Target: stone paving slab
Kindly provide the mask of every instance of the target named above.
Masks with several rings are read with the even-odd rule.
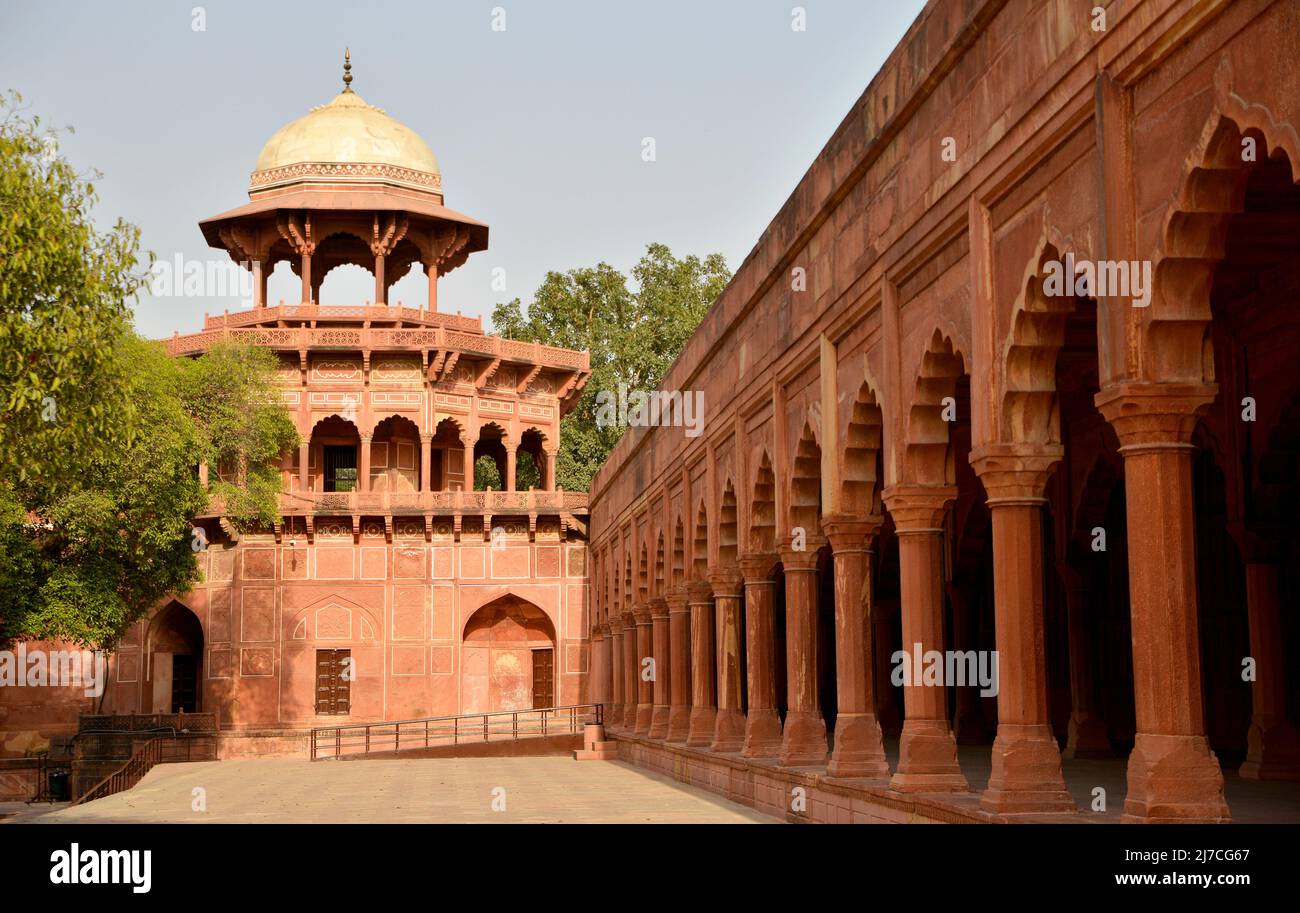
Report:
[[[9,819],[9,823],[689,823],[778,823],[774,819],[720,797],[621,762],[578,762],[566,757],[377,760],[315,763],[297,759],[230,760],[156,766],[134,789],[80,806]],[[207,812],[192,811],[194,788],[205,789]],[[495,788],[504,788],[504,810],[493,811]]]

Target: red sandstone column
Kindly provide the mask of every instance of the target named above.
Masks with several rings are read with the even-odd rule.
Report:
[[[1255,678],[1251,684],[1252,718],[1248,733],[1248,755],[1240,770],[1241,777],[1268,780],[1300,780],[1300,737],[1287,715],[1285,658],[1278,576],[1282,555],[1273,540],[1239,529],[1236,536],[1244,557],[1251,655],[1255,663]]]
[[[303,304],[308,304],[313,303],[313,298],[312,291],[313,287],[312,276],[312,253],[308,250],[302,253],[300,259],[300,273],[302,285],[301,295]]]
[[[600,644],[600,651],[599,700],[604,706],[604,717],[608,719],[612,705],[613,697],[613,666],[612,647],[613,643],[609,624],[603,624],[599,626],[602,637]]]
[[[602,660],[603,634],[598,625],[592,629],[590,637],[590,646],[587,693],[585,698],[580,698],[580,702],[601,703],[601,689],[603,682]]]
[[[751,554],[740,558],[740,566],[744,575],[746,628],[748,703],[744,744],[741,752],[744,757],[777,757],[780,751],[782,735],[781,723],[776,707],[774,613],[774,581],[769,577],[777,560],[774,554]]]
[[[817,608],[817,565],[818,551],[825,541],[810,535],[803,550],[796,550],[788,544],[782,546],[780,552],[785,572],[786,594],[786,636],[787,712],[779,761],[782,766],[820,766],[826,763],[827,735],[818,697],[816,626]]]
[[[653,685],[653,709],[648,737],[658,739],[664,739],[668,732],[671,709],[670,700],[671,667],[670,652],[670,619],[667,601],[662,596],[651,600],[652,638],[654,678]]]
[[[431,475],[431,453],[432,435],[427,433],[420,433],[421,449],[420,477],[421,481],[420,491],[427,492],[433,491]]]
[[[299,449],[299,481],[300,491],[304,493],[310,490],[310,439],[305,439],[300,442]]]
[[[719,638],[715,653],[717,668],[717,710],[711,751],[722,753],[740,752],[744,744],[746,720],[742,707],[742,691],[743,685],[741,667],[740,620],[743,579],[737,568],[724,568],[710,574],[710,584],[715,595],[716,627]]]
[[[714,657],[714,606],[709,582],[695,581],[689,585],[688,593],[691,622],[691,677],[693,692],[689,729],[686,744],[692,747],[708,747],[713,741],[716,717]]]
[[[428,281],[427,310],[434,312],[438,311],[437,302],[437,293],[438,269],[436,264],[431,263],[426,265],[426,272]]]
[[[385,255],[381,253],[375,256],[375,303],[377,306],[385,304],[386,296],[385,271]]]
[[[1128,789],[1123,818],[1127,822],[1166,821],[1227,821],[1230,814],[1223,795],[1223,775],[1205,734],[1198,633],[1191,439],[1199,412],[1213,400],[1217,389],[1213,385],[1132,383],[1110,387],[1096,395],[1097,406],[1118,434],[1125,463],[1133,668],[1137,733],[1128,765]]]
[[[943,624],[943,522],[946,505],[956,497],[956,487],[904,485],[886,487],[883,496],[893,519],[899,543],[902,648],[910,657],[944,649]],[[891,788],[903,792],[941,792],[968,791],[968,786],[958,764],[955,739],[949,724],[945,686],[925,685],[917,668],[904,683],[905,719],[900,740],[898,768],[891,781]]]
[[[635,733],[638,701],[639,697],[639,674],[640,668],[637,639],[637,626],[634,612],[630,610],[624,613],[623,618],[624,635],[623,650],[624,700],[622,726],[629,733]]]
[[[880,526],[880,518],[853,519],[829,516],[822,522],[833,551],[834,567],[837,714],[834,733],[834,745],[827,772],[831,777],[889,779],[890,773],[883,747],[883,739],[874,704],[870,582],[870,543]]]
[[[543,475],[542,484],[543,490],[550,491],[554,491],[556,486],[556,462],[558,451],[545,450],[543,460]]]
[[[516,487],[517,446],[507,442],[506,451],[507,458],[506,463],[506,470],[505,491],[514,492]]]
[[[623,624],[621,616],[615,615],[610,618],[609,624],[611,644],[610,648],[611,690],[610,703],[605,721],[606,727],[612,730],[622,728],[624,704],[623,647]]]
[[[1058,565],[1058,573],[1062,580],[1066,602],[1068,643],[1072,709],[1063,757],[1069,759],[1108,758],[1113,756],[1106,725],[1099,715],[1096,682],[1091,646],[1084,622],[1088,612],[1089,594],[1088,583],[1081,574],[1063,560]]]
[[[988,811],[1005,814],[1077,812],[1077,807],[1064,784],[1059,750],[1050,725],[1046,663],[1042,517],[1046,487],[1053,467],[1064,455],[1061,445],[998,444],[979,448],[970,459],[988,494],[993,539],[998,728],[993,747],[991,776],[980,805]]]
[[[357,490],[363,492],[369,492],[371,487],[370,479],[371,461],[371,434],[361,434],[359,447],[360,453]]]
[[[636,673],[638,694],[635,721],[635,735],[647,736],[650,730],[653,712],[653,691],[654,683],[651,677],[652,664],[647,664],[646,660],[652,658],[653,652],[652,621],[651,611],[649,605],[642,605],[635,608],[637,651]]]
[[[691,646],[691,616],[688,603],[688,596],[685,588],[675,588],[667,597],[669,621],[669,646],[668,651],[671,667],[669,684],[670,692],[670,707],[668,728],[666,740],[672,742],[684,742],[688,736],[690,725],[692,685],[691,674],[692,653]]]

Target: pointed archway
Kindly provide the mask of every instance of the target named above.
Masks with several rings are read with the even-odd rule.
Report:
[[[538,605],[512,594],[505,594],[479,608],[466,622],[462,636],[461,713],[482,713],[550,707],[556,705],[555,629],[551,621]]]

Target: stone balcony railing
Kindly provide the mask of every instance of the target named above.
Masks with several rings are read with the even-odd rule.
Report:
[[[280,512],[285,516],[318,515],[421,515],[427,513],[446,515],[505,514],[588,513],[588,495],[584,492],[530,490],[517,492],[499,491],[375,492],[285,492],[280,495]],[[223,512],[220,500],[213,498],[204,516],[220,516]]]
[[[493,358],[585,373],[590,371],[590,353],[485,335],[459,332],[442,327],[399,329],[349,327],[329,328],[273,328],[269,327],[225,328],[185,335],[177,334],[167,341],[168,354],[174,356],[202,352],[220,341],[229,340],[281,350],[300,351],[328,349],[347,350],[454,350]]]
[[[399,321],[429,327],[446,327],[455,331],[482,334],[482,323],[480,318],[412,308],[384,305],[354,306],[279,305],[205,316],[204,330],[243,327],[282,320],[303,321],[334,321],[339,320],[388,322]]]

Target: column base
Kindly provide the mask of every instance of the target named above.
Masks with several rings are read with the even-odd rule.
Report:
[[[744,743],[741,752],[742,756],[748,758],[770,758],[779,756],[782,742],[782,729],[780,717],[775,709],[757,709],[751,708],[747,716]]]
[[[890,789],[906,793],[941,792],[969,792],[969,786],[958,765],[955,738],[944,720],[905,720],[900,739],[900,756],[898,770],[890,780]]]
[[[685,742],[689,733],[691,709],[690,705],[673,705],[670,709],[667,735],[665,737],[667,742]]]
[[[782,744],[777,762],[783,767],[817,767],[825,765],[827,758],[827,740],[824,720],[819,712],[789,710],[786,717]]]
[[[1248,755],[1239,772],[1243,778],[1262,780],[1300,780],[1300,734],[1287,720],[1270,726],[1253,721],[1248,733]]]
[[[1103,721],[1091,713],[1076,713],[1072,714],[1069,722],[1066,748],[1063,753],[1063,757],[1069,759],[1105,759],[1114,757],[1107,730]]]
[[[671,709],[669,705],[655,704],[653,708],[650,728],[647,737],[654,739],[666,739],[669,728]]]
[[[712,744],[715,726],[716,708],[711,706],[691,707],[689,729],[686,740],[686,746],[691,747],[707,748]]]
[[[615,704],[606,706],[604,716],[604,724],[607,730],[611,732],[621,731],[624,712],[623,706]]]
[[[718,753],[735,753],[741,751],[744,745],[745,735],[745,717],[738,709],[730,708],[718,709],[716,716],[713,741],[708,750]]]
[[[625,705],[621,724],[622,728],[628,733],[634,733],[636,727],[637,705],[633,703]]]
[[[1137,733],[1127,769],[1128,789],[1122,819],[1123,823],[1228,823],[1230,815],[1223,793],[1223,777],[1217,759],[1204,736],[1180,736]]]
[[[890,779],[890,770],[884,752],[881,728],[874,714],[838,714],[836,721],[834,736],[834,746],[828,766],[828,776],[839,778],[860,778],[886,780]]]
[[[1001,724],[993,745],[991,777],[980,803],[984,810],[1001,814],[1077,813],[1077,806],[1065,787],[1058,748],[1048,725]]]
[[[637,704],[635,715],[635,727],[632,734],[639,736],[646,736],[649,734],[653,712],[653,705],[648,703]]]

